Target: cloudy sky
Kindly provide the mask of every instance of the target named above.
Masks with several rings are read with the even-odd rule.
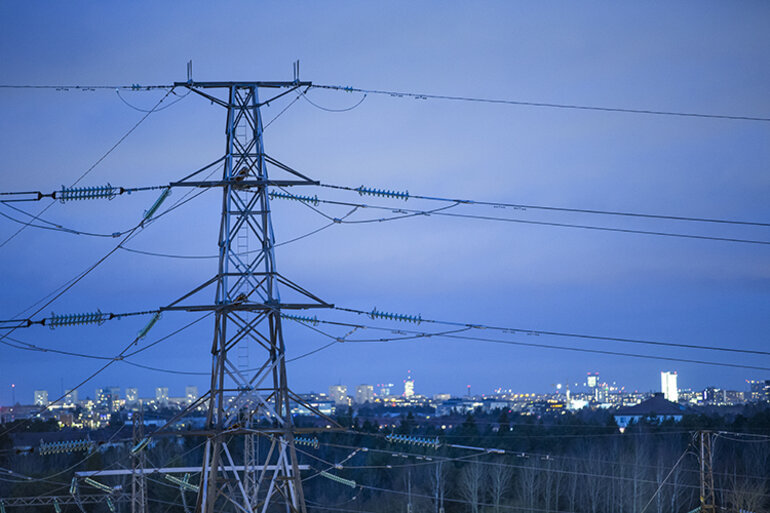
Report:
[[[185,63],[193,59],[195,80],[292,80],[292,61],[300,59],[302,79],[325,85],[538,102],[770,118],[769,7],[765,2],[647,2],[643,3],[427,2],[360,3],[200,2],[111,4],[40,2],[0,5],[0,59],[3,85],[82,85],[169,84],[186,79]],[[770,328],[770,246],[434,216],[335,226],[275,250],[280,272],[335,305],[368,311],[372,308],[447,321],[767,351]],[[417,99],[312,89],[267,127],[266,152],[323,183],[405,190],[413,194],[551,206],[770,222],[770,123]],[[434,338],[399,342],[339,344],[290,364],[290,382],[297,391],[324,391],[329,384],[400,383],[410,368],[420,393],[490,392],[499,386],[525,392],[552,390],[555,383],[582,383],[589,370],[630,389],[657,390],[660,370],[678,370],[680,387],[745,389],[745,379],[770,378],[768,371],[584,353],[465,340]],[[0,89],[0,191],[51,191],[73,183],[138,122],[166,91]],[[79,185],[149,186],[167,184],[220,157],[224,148],[224,110],[192,94],[149,116],[87,175]],[[150,257],[119,250],[35,318],[52,313],[139,311],[164,306],[216,273],[216,260]],[[30,228],[8,241],[20,225],[0,218],[0,319],[27,317],[33,305],[115,248],[116,240]],[[220,197],[212,190],[148,226],[125,246],[144,251],[201,256],[216,254]],[[103,361],[20,350],[4,345],[0,347],[0,403],[8,404],[14,383],[18,401],[31,402],[33,389],[48,389],[52,396],[84,379],[102,365]],[[450,212],[517,219],[770,241],[770,228],[463,206]],[[79,328],[33,327],[12,332],[13,339],[45,347],[104,356],[117,354],[147,322],[146,316]],[[156,191],[97,201],[53,204],[41,218],[82,231],[111,233],[132,227],[157,197]],[[768,356],[473,330],[474,337],[770,367]],[[133,358],[136,363],[176,371],[206,373],[214,322],[207,319]],[[104,385],[138,386],[143,396],[162,384],[180,396],[186,383],[206,388],[206,376],[152,371],[117,362],[83,387],[82,396]],[[324,227],[326,219],[297,202],[273,201],[273,222],[278,243]],[[298,193],[396,208],[435,209],[436,203],[374,198],[310,187]],[[328,343],[328,338],[289,322],[285,330],[290,359]],[[141,344],[149,344],[197,318],[193,314],[167,313]],[[431,331],[435,326],[394,325],[340,312],[318,312],[319,319]],[[262,110],[266,122],[296,98],[292,94]],[[391,333],[360,329],[350,339],[386,338]],[[50,200],[12,205],[36,215]],[[363,209],[349,219],[372,219],[388,214]],[[320,205],[325,214],[340,218],[348,208]],[[21,219],[25,216],[0,203],[0,213]],[[347,329],[320,326],[336,337]],[[256,366],[259,354],[252,349],[248,362]],[[169,205],[185,192],[174,190]]]

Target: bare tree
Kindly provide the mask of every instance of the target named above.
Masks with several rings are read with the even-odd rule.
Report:
[[[502,461],[496,461],[488,468],[488,480],[489,484],[488,488],[495,513],[500,513],[502,500],[509,488],[513,474],[512,468],[508,466],[504,465]]]
[[[482,497],[483,488],[482,484],[484,476],[484,468],[477,462],[473,462],[464,466],[461,472],[458,486],[460,495],[468,504],[472,513],[479,513],[479,507]]]
[[[432,494],[434,498],[435,513],[444,513],[444,498],[446,490],[447,470],[446,464],[442,461],[438,461],[429,472],[429,480]]]

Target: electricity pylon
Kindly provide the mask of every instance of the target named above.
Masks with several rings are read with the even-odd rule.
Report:
[[[215,276],[170,305],[164,310],[214,311],[215,319],[210,390],[191,406],[207,403],[208,411],[205,430],[191,433],[206,436],[201,478],[196,511],[203,513],[229,511],[266,512],[281,509],[290,512],[305,513],[306,509],[293,434],[300,431],[293,426],[290,402],[300,404],[319,415],[317,410],[304,403],[288,386],[281,311],[333,307],[281,275],[276,269],[268,187],[285,187],[318,183],[265,154],[263,143],[263,129],[260,107],[299,88],[311,86],[311,82],[299,82],[297,68],[293,82],[193,82],[188,71],[188,81],[174,84],[188,89],[227,110],[225,156],[171,186],[177,187],[221,188],[223,192],[219,242],[219,268]],[[269,442],[264,464],[253,465],[253,449],[246,455],[243,474],[239,473],[230,448],[234,446],[234,437],[264,436]],[[247,343],[260,352],[255,370],[239,367],[237,348]],[[194,297],[208,288],[216,288],[214,304],[189,304]],[[260,102],[258,94],[261,88],[283,88],[287,89],[265,102]],[[200,175],[221,165],[221,178],[209,179]],[[279,294],[279,286],[285,294],[299,299],[284,302]],[[242,250],[251,238],[257,247],[247,252]],[[226,90],[226,100],[215,95]],[[244,446],[252,449],[254,444],[246,440]],[[268,165],[274,175],[268,178]]]
[[[700,488],[700,513],[716,513],[717,509],[716,505],[713,469],[713,461],[712,442],[713,434],[708,431],[699,431],[699,442]]]
[[[147,495],[146,478],[144,471],[146,460],[146,455],[142,450],[131,454],[132,465],[131,484],[131,513],[147,513]],[[133,447],[141,442],[144,436],[143,406],[140,400],[139,409],[131,413],[132,423],[132,428]]]

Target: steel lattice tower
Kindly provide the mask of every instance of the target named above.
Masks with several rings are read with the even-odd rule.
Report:
[[[187,82],[174,84],[186,88],[227,109],[225,156],[171,186],[221,187],[223,192],[219,244],[219,268],[215,276],[169,306],[165,310],[214,311],[215,319],[210,390],[193,405],[208,404],[206,429],[195,433],[206,437],[200,487],[196,510],[205,513],[228,511],[271,511],[280,509],[302,513],[306,511],[295,445],[290,402],[299,403],[318,414],[289,389],[285,361],[285,345],[281,326],[282,310],[332,307],[279,274],[276,270],[268,188],[318,184],[265,154],[260,107],[280,96],[311,84],[298,81],[296,69],[294,82]],[[245,344],[252,346],[251,354],[258,353],[255,369],[244,369],[239,365],[237,349]],[[262,464],[256,464],[253,436],[263,436],[268,442],[267,455]],[[216,287],[214,305],[187,305],[201,291]],[[288,89],[264,103],[259,103],[259,88],[284,88]],[[237,445],[246,449],[243,467],[237,464],[230,449],[243,437],[247,438]],[[221,179],[196,181],[199,175],[217,166],[222,166]],[[293,302],[282,302],[278,287],[288,295],[298,299]],[[227,100],[216,97],[216,91],[227,91]],[[268,177],[268,166],[279,177]],[[250,242],[253,250],[244,251]]]
[[[147,496],[146,477],[144,473],[144,469],[146,465],[146,456],[143,451],[139,451],[131,455],[132,464],[131,485],[131,513],[147,513]],[[139,402],[139,409],[132,412],[132,430],[133,446],[138,445],[144,437],[143,405]]]

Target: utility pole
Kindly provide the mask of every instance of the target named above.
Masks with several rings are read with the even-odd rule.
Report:
[[[713,457],[712,446],[713,436],[711,432],[707,431],[699,431],[699,439],[700,443],[699,452],[700,474],[700,513],[717,513],[715,498],[713,468]]]
[[[205,429],[190,434],[206,437],[196,510],[202,513],[269,511],[279,507],[288,512],[305,513],[306,509],[294,439],[294,433],[304,432],[293,427],[290,400],[323,417],[317,410],[303,402],[288,386],[282,325],[283,311],[333,307],[281,275],[276,268],[268,187],[285,187],[318,183],[265,154],[260,107],[312,83],[299,81],[297,65],[293,82],[194,82],[188,67],[188,82],[175,83],[175,87],[184,87],[227,110],[225,156],[175,183],[171,187],[221,188],[223,193],[219,239],[219,261],[216,275],[164,309],[215,313],[210,390],[187,410],[205,403],[208,409]],[[248,452],[242,474],[238,471],[230,449],[236,437],[262,436],[269,442],[264,465],[254,465],[253,441],[244,441]],[[254,371],[238,366],[238,347],[246,343],[257,353]],[[260,89],[286,89],[263,103],[259,98]],[[214,288],[214,304],[201,304],[200,295]],[[251,252],[239,251],[249,238],[255,242]],[[221,168],[220,176],[209,179],[206,174]],[[281,298],[278,287],[291,299]]]
[[[146,457],[144,451],[138,451],[131,454],[132,467],[131,482],[131,513],[147,513],[147,496],[146,477],[143,471],[146,465]],[[132,430],[133,446],[137,446],[144,438],[143,404],[140,400],[138,409],[132,413]]]
[[[411,490],[412,486],[411,472],[411,468],[409,468],[408,471],[408,499],[406,513],[411,513],[413,512],[412,503],[412,494]]]

